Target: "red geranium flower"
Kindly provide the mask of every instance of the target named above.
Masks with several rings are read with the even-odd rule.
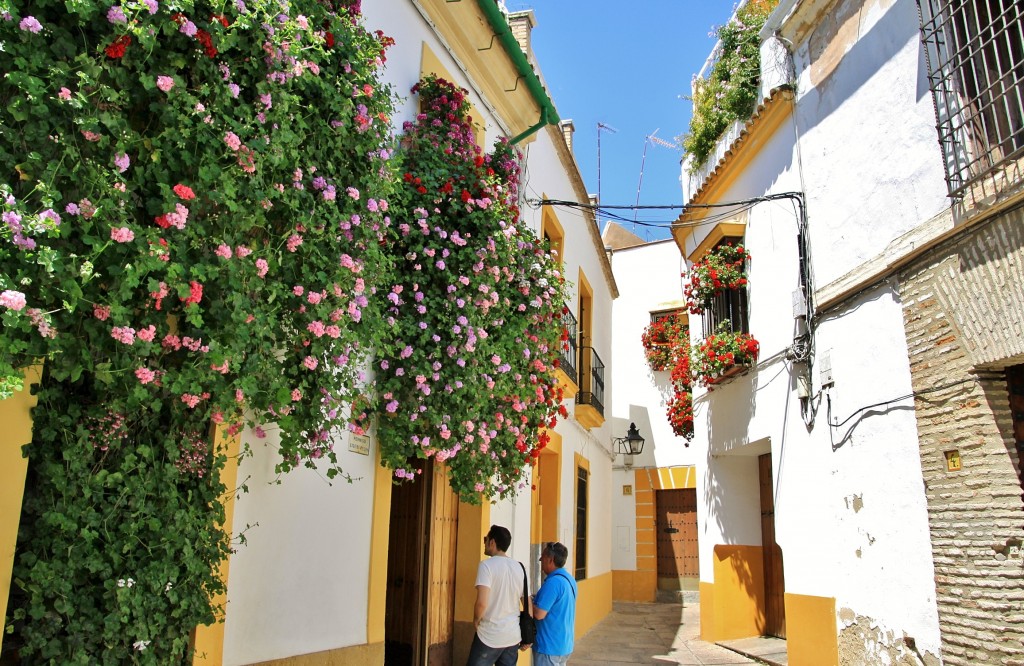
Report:
[[[196,196],[191,188],[185,185],[179,183],[172,188],[175,194],[184,200],[191,200],[196,198]]]
[[[121,35],[112,43],[105,48],[105,52],[107,56],[113,59],[120,59],[125,55],[126,47],[131,44],[132,38],[128,35]]]

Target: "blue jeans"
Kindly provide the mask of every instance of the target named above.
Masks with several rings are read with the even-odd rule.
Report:
[[[569,655],[562,655],[560,656],[544,654],[533,650],[533,666],[564,666],[568,663]]]
[[[517,665],[519,645],[502,648],[493,648],[486,645],[480,640],[478,636],[474,636],[466,666],[513,666]]]

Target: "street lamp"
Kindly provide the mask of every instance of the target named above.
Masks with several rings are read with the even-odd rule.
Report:
[[[633,463],[633,456],[642,453],[645,440],[638,431],[635,423],[630,423],[626,436],[613,438],[613,443],[616,448],[615,452],[624,454],[624,466],[629,469]]]

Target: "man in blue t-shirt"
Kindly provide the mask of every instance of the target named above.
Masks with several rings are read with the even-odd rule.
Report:
[[[541,568],[546,578],[533,599],[533,611],[537,626],[537,635],[533,650],[533,666],[560,666],[566,664],[573,650],[577,587],[574,578],[563,568],[567,560],[568,550],[562,543],[545,543],[540,559]]]

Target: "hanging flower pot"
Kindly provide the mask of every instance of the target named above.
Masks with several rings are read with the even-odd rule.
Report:
[[[692,358],[694,375],[697,382],[709,387],[746,370],[756,362],[759,352],[759,342],[748,333],[720,330],[719,332],[708,337],[694,348]]]
[[[684,288],[684,293],[690,313],[700,314],[712,298],[726,290],[739,289],[747,284],[746,263],[752,258],[744,246],[727,243],[717,246],[701,259],[693,264],[688,273],[689,281]]]
[[[663,371],[672,369],[681,354],[689,352],[689,329],[687,323],[680,317],[674,314],[651,323],[644,330],[641,339],[645,352],[646,359],[653,371]]]

